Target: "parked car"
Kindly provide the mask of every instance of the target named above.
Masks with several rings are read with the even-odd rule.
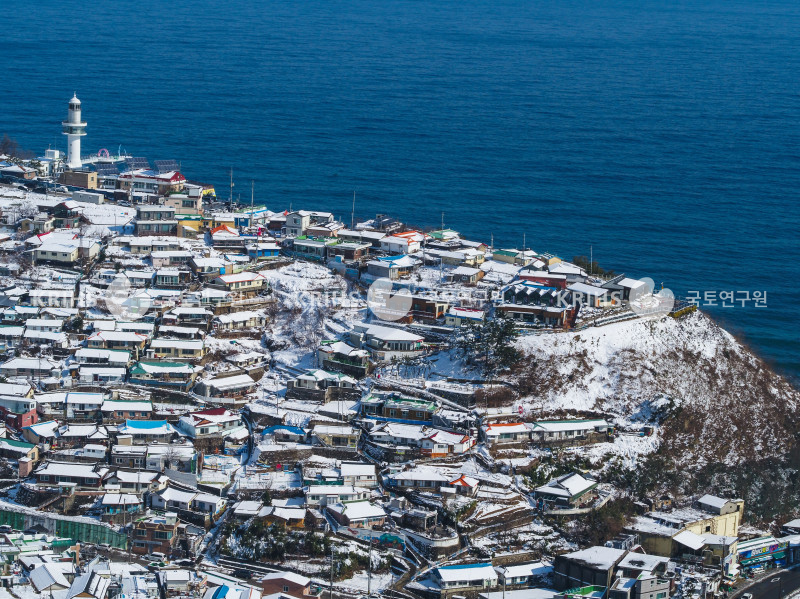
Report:
[[[167,558],[165,554],[161,552],[151,552],[144,557],[150,561],[165,562]]]

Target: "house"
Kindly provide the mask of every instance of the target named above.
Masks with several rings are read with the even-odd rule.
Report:
[[[31,569],[28,576],[31,584],[37,593],[42,594],[63,591],[70,588],[71,584],[65,576],[64,569],[61,563],[44,563],[35,566]]]
[[[634,578],[622,577],[617,577],[614,582],[613,586],[608,589],[608,595],[609,599],[664,599],[670,595],[672,583],[669,579],[645,574]]]
[[[153,359],[169,359],[183,361],[200,360],[205,354],[205,344],[203,340],[187,340],[158,338],[151,341],[146,353],[148,358]]]
[[[329,244],[327,247],[328,258],[333,259],[340,260],[344,262],[355,262],[360,261],[368,257],[371,247],[370,243],[341,240],[334,244]]]
[[[114,473],[109,476],[107,483],[110,487],[117,488],[124,492],[130,492],[140,494],[147,492],[153,493],[165,488],[169,480],[167,476],[155,471],[139,470],[131,470],[117,469]]]
[[[199,457],[197,452],[191,442],[178,442],[174,441],[169,443],[160,443],[156,442],[148,444],[146,447],[145,467],[150,470],[158,471],[162,471],[167,468],[184,472],[193,472],[197,470]]]
[[[44,307],[71,308],[75,307],[74,288],[65,289],[34,289],[29,291],[29,298],[30,304],[34,307]]]
[[[431,323],[443,317],[449,306],[449,302],[436,297],[434,294],[430,297],[423,295],[412,295],[412,303],[410,313],[413,319]]]
[[[394,359],[399,359],[415,357],[423,354],[425,350],[423,338],[417,334],[396,328],[357,322],[350,334],[350,340],[353,345],[369,352],[375,361],[388,361]]]
[[[34,465],[39,459],[39,450],[37,445],[8,438],[0,438],[0,456],[12,460],[18,460],[22,458],[26,458]]]
[[[226,500],[221,497],[207,493],[199,492],[195,490],[183,490],[169,486],[158,493],[151,496],[153,507],[160,510],[173,510],[194,511],[215,516],[220,513],[226,504]]]
[[[369,352],[352,346],[342,341],[330,340],[322,340],[317,350],[317,362],[319,367],[326,371],[341,372],[357,378],[362,378],[368,374],[370,369]]]
[[[48,461],[37,469],[34,474],[37,484],[45,486],[59,486],[64,484],[88,490],[99,489],[110,475],[110,469],[106,466],[100,464],[94,465],[88,464]]]
[[[498,576],[490,562],[480,564],[465,564],[445,566],[438,566],[432,570],[431,578],[443,590],[460,589],[483,589],[496,587],[498,583]]]
[[[93,334],[87,338],[87,347],[94,349],[104,349],[128,351],[136,360],[144,349],[148,339],[148,335],[127,331],[100,331]]]
[[[685,551],[684,547],[690,536],[680,534],[687,531],[697,536],[708,534],[730,537],[737,537],[744,507],[744,501],[740,499],[727,500],[706,495],[702,503],[696,503],[694,507],[673,508],[668,511],[653,511],[635,518],[632,523],[626,526],[626,531],[638,535],[642,546],[648,553],[667,556],[679,555]]]
[[[118,435],[130,436],[134,444],[141,444],[155,442],[167,443],[171,441],[173,437],[177,435],[177,432],[173,426],[165,420],[132,420],[128,419],[117,427],[117,431]]]
[[[209,588],[202,597],[202,599],[262,599],[261,591],[256,589],[252,586],[235,584],[230,582],[225,583],[213,588]],[[289,595],[280,594],[269,599],[290,599]]]
[[[481,433],[485,442],[490,445],[501,444],[505,444],[526,443],[530,441],[531,433],[529,426],[521,422],[504,422],[502,423],[489,423],[481,426]]]
[[[353,378],[344,374],[317,369],[310,370],[287,381],[287,388],[286,397],[315,401],[326,403],[333,400],[348,397],[358,399],[361,393],[357,386],[357,381]]]
[[[359,462],[342,461],[339,466],[339,473],[344,485],[356,486],[366,488],[374,488],[378,487],[378,479],[375,465],[367,463]]]
[[[30,378],[37,379],[60,376],[60,366],[58,362],[45,358],[31,358],[17,357],[9,360],[0,365],[0,374],[8,378]]]
[[[500,566],[494,567],[498,574],[499,583],[508,587],[528,586],[550,577],[553,570],[551,563],[540,561],[533,562]]]
[[[439,408],[436,402],[430,400],[407,397],[391,392],[385,392],[375,391],[361,401],[362,416],[379,420],[389,420],[401,422],[420,423],[432,423],[435,414]]]
[[[278,525],[287,528],[291,528],[298,529],[305,528],[305,521],[307,513],[307,509],[300,507],[292,507],[286,506],[275,505],[264,508],[258,515],[269,525]]]
[[[207,330],[212,317],[214,313],[203,307],[178,306],[163,314],[162,322],[168,326],[195,326]]]
[[[175,513],[168,512],[161,516],[155,515],[135,521],[132,537],[133,541],[131,551],[138,555],[151,554],[156,551],[169,556],[177,540],[178,521]]]
[[[119,174],[117,181],[117,188],[121,190],[132,191],[141,191],[156,195],[163,196],[183,191],[186,184],[186,179],[179,171],[159,172],[148,169],[135,169]],[[174,215],[175,208],[169,208]],[[148,208],[153,208],[153,206],[148,206]]]
[[[567,291],[570,292],[570,305],[579,305],[595,308],[599,308],[607,305],[611,305],[611,292],[607,289],[584,283],[579,282],[571,284],[567,287]]]
[[[254,392],[256,383],[249,374],[235,374],[226,376],[218,376],[198,381],[195,387],[195,393],[202,396],[205,400],[214,403],[234,403],[237,401],[245,401],[246,396]]]
[[[213,280],[214,284],[236,295],[248,297],[258,293],[265,287],[266,278],[261,274],[248,271],[245,271],[237,274],[221,275]]]
[[[35,400],[27,397],[23,397],[15,395],[0,395],[0,416],[6,426],[11,427],[18,430],[28,426],[35,425],[38,421],[37,405]]]
[[[405,231],[407,232],[397,233],[383,237],[380,241],[381,250],[389,254],[397,255],[398,254],[412,254],[420,251],[422,243],[425,237],[422,233],[415,231]]]
[[[315,424],[312,430],[312,437],[316,443],[322,446],[355,449],[358,447],[358,443],[360,436],[360,430],[349,425],[321,424]]]
[[[590,477],[576,472],[572,472],[553,479],[544,485],[536,488],[534,492],[534,498],[538,500],[544,505],[554,508],[571,508],[580,506],[596,498],[597,481]]]
[[[186,391],[192,386],[197,375],[201,368],[193,366],[187,363],[175,362],[145,361],[139,361],[130,369],[129,383],[160,387],[175,387]]]
[[[242,311],[219,315],[214,318],[214,323],[217,330],[239,330],[246,329],[261,328],[265,326],[267,321],[266,317],[262,312],[252,311]]]
[[[56,442],[53,444],[59,448],[79,448],[84,447],[88,444],[96,444],[103,445],[108,442],[108,432],[105,426],[93,424],[78,424],[71,422],[58,428]]]
[[[101,411],[102,404],[105,400],[105,394],[99,392],[95,393],[83,392],[69,392],[64,399],[65,415],[68,420],[90,420],[99,421],[102,416]]]
[[[189,285],[192,281],[192,272],[188,270],[184,270],[176,268],[159,268],[155,273],[155,287],[171,289],[169,288],[181,289]]]
[[[124,350],[119,350],[91,348],[80,348],[75,352],[74,356],[78,363],[82,365],[91,365],[115,367],[127,368],[131,358],[131,352]]]
[[[605,441],[609,432],[613,432],[613,426],[601,419],[569,419],[571,420],[539,421],[530,423],[530,435],[531,441],[547,444],[566,442],[572,442],[578,440]]]
[[[485,313],[483,310],[477,309],[458,307],[453,306],[448,311],[445,320],[445,326],[460,327],[472,323],[482,323],[485,318]]]
[[[309,506],[323,506],[332,505],[338,503],[347,503],[357,501],[363,501],[369,499],[370,495],[370,490],[365,488],[354,487],[347,485],[312,485],[304,488],[306,503]]]
[[[80,366],[78,373],[78,379],[81,385],[95,386],[116,385],[120,385],[124,383],[126,376],[128,370],[124,367],[84,366]]]
[[[384,278],[389,279],[393,281],[410,276],[421,264],[421,260],[405,255],[382,257],[367,262],[367,274],[371,279]]]
[[[111,581],[110,577],[104,576],[97,572],[92,570],[75,577],[71,585],[64,596],[64,599],[105,599],[107,598]]]
[[[296,256],[304,259],[324,262],[328,256],[328,246],[336,243],[336,239],[330,238],[317,239],[303,238],[295,238],[292,243],[292,250]]]
[[[191,412],[179,418],[177,425],[181,432],[192,440],[211,436],[225,436],[234,431],[240,430],[243,426],[240,414],[231,412],[224,408],[212,408],[195,412]]]
[[[367,500],[345,503],[327,503],[326,510],[329,515],[341,525],[352,528],[372,528],[375,526],[382,526],[386,520],[386,513],[383,508]]]
[[[298,597],[311,595],[311,579],[299,574],[292,572],[270,572],[261,579],[261,585],[262,591],[265,596],[277,593],[287,593],[294,597]]]
[[[103,416],[104,421],[120,421],[130,419],[147,419],[151,418],[153,411],[153,406],[151,401],[146,399],[130,400],[119,400],[105,399],[100,409]]]
[[[41,421],[23,428],[22,435],[24,439],[33,444],[41,444],[47,446],[53,443],[57,436],[57,432],[60,425],[57,421],[50,420],[48,421]]]
[[[437,492],[454,492],[461,495],[474,496],[477,492],[479,483],[477,479],[463,475],[459,475],[443,469],[427,467],[418,467],[405,471],[392,473],[386,476],[386,483],[388,487],[430,490]]]
[[[430,429],[426,437],[421,440],[422,453],[432,458],[439,458],[466,453],[476,444],[476,439],[469,435],[461,433],[457,433],[436,429]]]
[[[286,235],[290,237],[298,237],[306,234],[308,228],[312,225],[320,225],[326,223],[334,222],[333,214],[326,212],[299,210],[287,214],[285,227]]]
[[[248,244],[245,249],[250,260],[255,261],[260,261],[270,259],[278,256],[280,252],[280,246],[274,242],[270,242],[258,241],[260,242]]]
[[[448,273],[449,281],[470,284],[475,284],[483,278],[485,274],[481,269],[468,266],[459,266]]]
[[[130,493],[122,493],[117,491],[104,494],[101,500],[101,504],[104,515],[109,516],[127,513],[136,513],[140,511],[142,507],[142,499],[138,494]]]
[[[615,570],[627,553],[627,550],[601,546],[595,546],[585,549],[555,556],[553,580],[556,590],[563,590],[587,586],[596,586],[608,588],[612,586]]]

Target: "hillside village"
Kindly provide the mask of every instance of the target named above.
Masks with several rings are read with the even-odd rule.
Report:
[[[594,263],[526,249],[500,249],[445,228],[420,230],[386,215],[347,224],[320,206],[277,211],[220,200],[209,186],[190,182],[169,163],[153,169],[144,159],[96,161],[86,168],[58,170],[56,155],[26,162],[0,156],[0,381],[2,496],[0,500],[0,552],[3,556],[3,594],[28,598],[202,597],[206,599],[301,599],[307,596],[377,596],[407,599],[463,597],[487,599],[654,599],[720,596],[763,571],[800,561],[800,521],[788,521],[768,531],[749,521],[745,500],[706,493],[692,497],[634,496],[616,483],[615,469],[633,470],[659,443],[659,420],[571,397],[569,402],[534,401],[538,392],[524,376],[532,350],[582,331],[609,334],[644,318],[658,296],[641,280],[603,271]],[[696,319],[695,304],[679,301],[657,317],[668,322]]]

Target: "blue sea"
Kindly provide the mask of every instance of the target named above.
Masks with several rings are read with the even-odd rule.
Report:
[[[227,197],[229,167],[233,167],[237,193],[248,202],[253,179],[257,202],[272,208],[330,209],[349,223],[353,190],[359,218],[387,212],[418,225],[444,225],[505,248],[523,245],[569,258],[591,252],[600,265],[636,277],[649,276],[681,295],[766,292],[767,306],[707,307],[710,312],[783,372],[800,376],[800,208],[800,3],[788,0],[605,1],[575,0],[326,0],[67,3],[41,0],[5,10],[0,25],[1,130],[32,150],[67,146],[59,128],[73,90],[82,99],[88,128],[84,151],[123,149],[151,159],[177,159],[188,178],[212,183]]]

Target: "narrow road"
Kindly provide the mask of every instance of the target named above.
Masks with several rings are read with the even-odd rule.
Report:
[[[735,599],[740,599],[746,594],[751,594],[753,599],[782,599],[800,588],[800,569],[794,569],[790,570],[775,570],[766,576],[760,581],[731,596]]]

